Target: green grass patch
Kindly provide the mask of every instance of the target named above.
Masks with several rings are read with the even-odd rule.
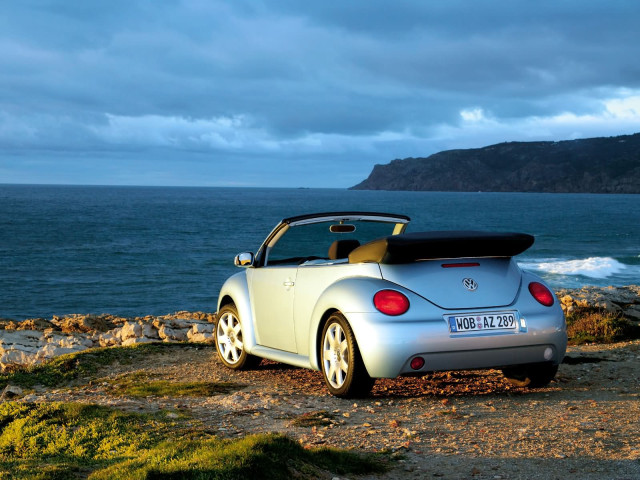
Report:
[[[95,405],[52,403],[39,404],[8,402],[0,405],[0,478],[70,478],[81,470],[93,470],[119,459],[129,458],[142,449],[149,448],[161,441],[170,423],[157,419],[153,416],[129,413]]]
[[[387,471],[387,466],[382,457],[329,449],[306,449],[288,437],[278,434],[251,435],[237,440],[225,440],[199,432],[158,415],[127,413],[109,408],[92,405],[52,403],[42,404],[28,404],[11,402],[0,405],[0,479],[69,479],[73,478],[108,479],[286,479],[296,476],[307,478],[318,476],[322,471],[356,475]]]
[[[148,374],[144,372],[136,372],[122,375],[121,375],[109,381],[113,386],[113,393],[123,395],[134,397],[164,396],[175,397],[204,397],[227,393],[237,390],[242,386],[233,383],[223,382],[172,382],[164,380],[155,380]]]
[[[578,345],[588,343],[609,343],[640,338],[640,326],[634,324],[620,315],[606,312],[602,310],[590,308],[580,309],[566,316],[567,328],[567,332],[569,339],[569,344],[574,345]]]
[[[97,348],[71,354],[64,355],[54,358],[43,364],[35,365],[9,373],[0,374],[0,388],[4,388],[8,383],[27,388],[37,385],[48,387],[54,387],[68,384],[83,378],[92,378],[102,368],[117,363],[123,365],[132,364],[138,359],[150,355],[170,352],[172,349],[183,348],[193,348],[182,344],[156,343],[152,344],[140,344],[124,347]]]
[[[357,455],[352,453],[328,448],[308,450],[284,435],[276,434],[259,434],[232,441],[210,438],[179,443],[165,442],[137,457],[111,466],[93,474],[90,479],[241,479],[261,479],[288,480],[297,473],[304,478],[311,478],[319,476],[321,470],[326,470],[339,474],[363,474],[386,471],[386,466],[378,457]]]

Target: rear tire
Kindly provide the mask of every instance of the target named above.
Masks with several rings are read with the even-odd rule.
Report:
[[[321,366],[324,378],[330,393],[335,396],[345,398],[353,398],[365,396],[371,391],[375,380],[370,377],[363,362],[352,330],[345,317],[341,313],[337,312],[330,316],[323,329],[320,346],[321,350]]]
[[[503,374],[509,383],[515,386],[533,388],[539,388],[547,386],[555,377],[558,370],[558,365],[554,365],[549,363],[538,363],[534,364],[528,364],[510,367],[506,368],[502,370]]]
[[[236,308],[234,304],[227,304],[220,309],[217,316],[215,331],[215,343],[218,356],[224,365],[232,369],[239,370],[255,368],[261,362],[261,358],[247,353],[244,346],[243,327]]]

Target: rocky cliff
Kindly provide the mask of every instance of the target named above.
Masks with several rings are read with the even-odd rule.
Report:
[[[553,142],[508,142],[475,149],[442,151],[426,158],[397,159],[386,165],[376,165],[367,179],[351,188],[361,190],[459,191],[579,193],[640,193],[640,132],[632,135]]]

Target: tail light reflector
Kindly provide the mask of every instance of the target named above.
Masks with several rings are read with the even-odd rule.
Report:
[[[410,367],[414,370],[420,370],[425,364],[425,360],[421,357],[415,357],[411,360],[410,365]]]
[[[394,290],[382,290],[375,293],[373,300],[375,308],[386,315],[395,316],[403,314],[408,310],[410,305],[409,300],[404,294]]]
[[[532,296],[541,304],[548,307],[552,306],[554,304],[555,298],[554,294],[545,286],[538,282],[533,282],[529,284],[528,288]]]

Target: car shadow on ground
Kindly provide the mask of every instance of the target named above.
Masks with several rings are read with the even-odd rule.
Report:
[[[254,369],[264,371],[280,371],[301,370],[305,370],[305,369],[287,364],[273,361],[269,360],[263,359],[259,365]]]
[[[599,363],[605,361],[618,361],[611,359],[607,359],[594,356],[578,356],[574,357],[566,355],[563,360],[562,364],[573,365],[586,364],[595,363]]]
[[[401,377],[394,379],[378,379],[371,394],[376,397],[394,398],[429,397],[435,398],[462,397],[472,397],[494,395],[522,395],[532,393],[540,390],[532,390],[511,385],[503,378],[500,372],[493,370],[486,371],[464,371],[434,372],[421,377]],[[545,391],[549,390],[548,386]]]
[[[408,376],[391,379],[377,379],[370,394],[366,398],[374,399],[415,398],[423,398],[428,397],[440,399],[450,397],[471,397],[495,395],[527,395],[560,390],[559,382],[553,382],[547,387],[540,389],[530,389],[514,386],[507,382],[499,370],[479,370],[471,371],[432,372],[422,376]],[[302,368],[267,360],[263,360],[260,365],[253,370],[254,374],[259,376],[261,380],[281,386],[289,384],[303,386],[305,393],[313,395],[329,395],[321,372]]]

